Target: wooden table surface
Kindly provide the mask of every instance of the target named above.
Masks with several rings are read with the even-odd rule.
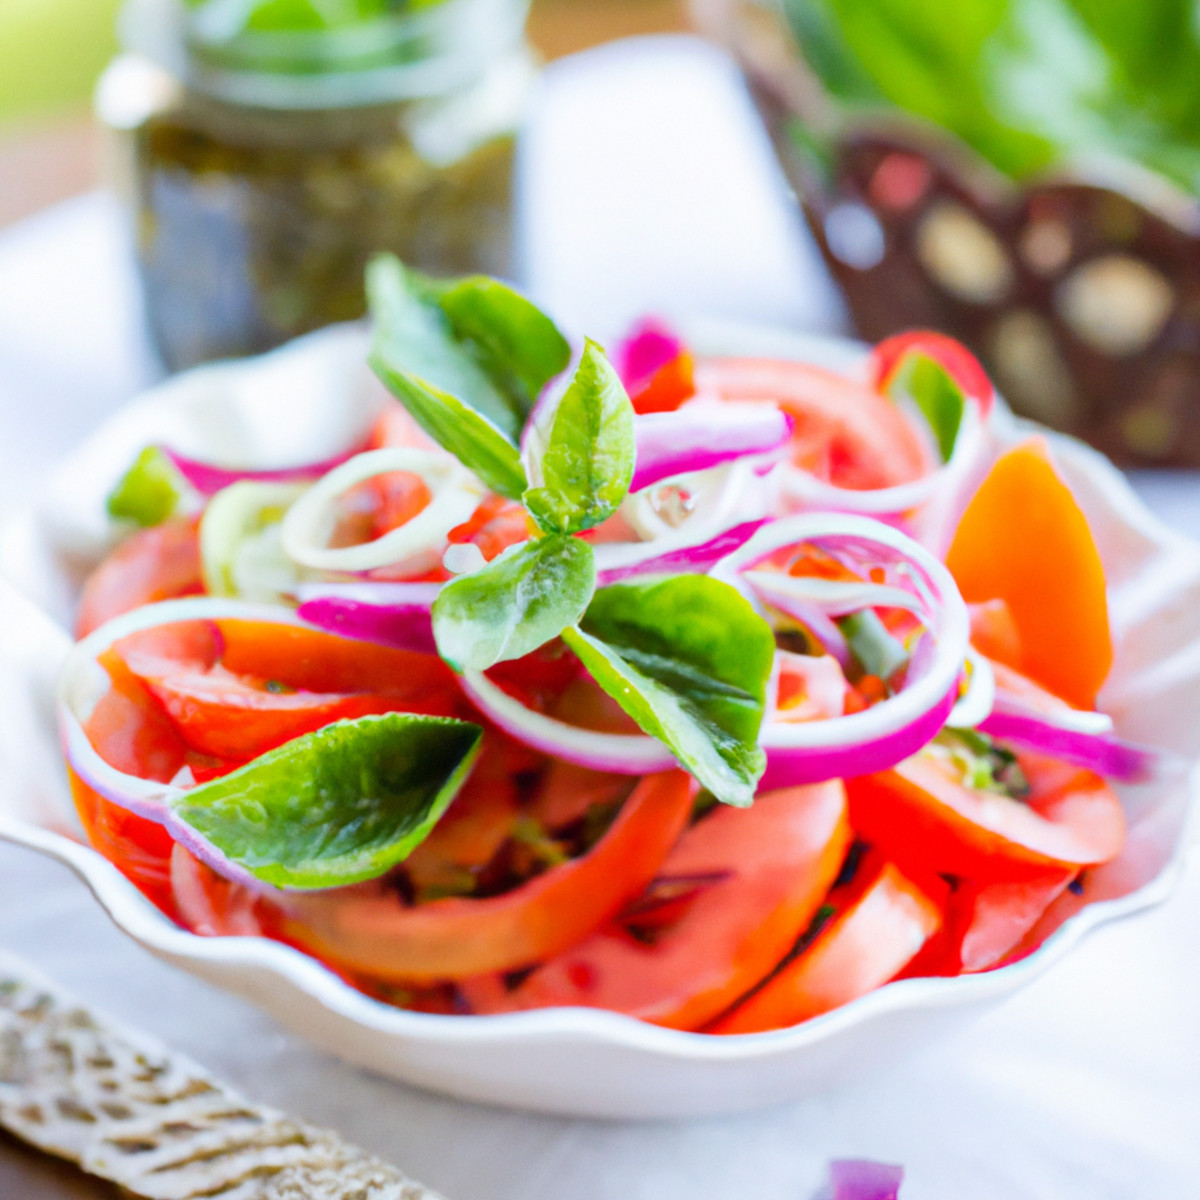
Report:
[[[0,226],[13,222],[46,206],[96,185],[98,168],[97,135],[87,119],[67,120],[0,138]],[[685,0],[534,0],[529,25],[532,40],[549,60],[619,37],[686,29]],[[69,1165],[41,1155],[0,1131],[0,1200],[118,1200],[121,1193],[112,1186],[91,1179]]]

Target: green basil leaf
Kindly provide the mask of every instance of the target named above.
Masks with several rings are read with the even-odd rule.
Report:
[[[573,380],[542,427],[531,430],[528,470],[532,487],[523,497],[524,504],[539,526],[547,533],[577,533],[596,526],[614,514],[628,492],[634,471],[636,454],[633,409],[620,378],[597,344],[588,340]]]
[[[903,395],[912,399],[925,417],[935,437],[943,462],[949,461],[954,449],[966,407],[966,399],[959,385],[940,363],[925,354],[911,352],[906,356],[889,389],[893,397]]]
[[[429,834],[470,772],[483,736],[479,725],[403,712],[337,722],[291,741],[228,775],[191,789],[172,801],[173,813],[231,860],[262,881],[279,887],[318,889],[342,886],[378,877],[405,858]]]
[[[525,297],[491,277],[473,276],[455,281],[438,289],[438,302],[458,338],[473,345],[477,358],[491,379],[503,390],[521,417],[522,427],[544,386],[567,367],[570,360],[570,346],[553,321]]]
[[[645,732],[664,742],[688,771],[720,801],[739,806],[751,805],[766,759],[757,743],[776,646],[771,630],[734,588],[705,575],[683,575],[618,584],[597,592],[579,629],[567,630],[563,636],[598,683]]]
[[[107,511],[113,518],[131,520],[143,527],[157,526],[167,520],[178,510],[186,484],[166,455],[159,448],[151,446],[142,451],[107,499]]]
[[[551,536],[509,548],[485,567],[444,586],[433,606],[434,631],[440,656],[457,669],[484,670],[500,662],[520,658],[552,640],[582,617],[595,590],[596,572],[593,551],[587,543],[571,537]]]
[[[469,342],[458,340],[451,322],[438,303],[436,289],[391,256],[382,256],[373,261],[368,271],[368,289],[375,328],[370,363],[380,378],[430,436],[474,472],[494,491],[517,500],[527,486],[517,443],[530,405],[518,402],[491,378]]]

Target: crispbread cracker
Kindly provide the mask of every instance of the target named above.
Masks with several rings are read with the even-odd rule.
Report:
[[[342,1141],[337,1135],[308,1126],[275,1110],[251,1104],[190,1061],[141,1036],[102,1021],[16,962],[0,955],[0,1124],[21,1138],[149,1200],[440,1200],[391,1166]]]

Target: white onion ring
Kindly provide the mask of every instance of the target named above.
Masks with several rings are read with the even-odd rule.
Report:
[[[497,725],[523,744],[577,765],[622,775],[644,775],[671,769],[677,765],[676,759],[663,743],[645,734],[614,734],[583,729],[532,710],[505,692],[480,672],[468,670],[459,678],[463,690],[476,706]]]
[[[301,565],[325,571],[358,572],[393,565],[422,552],[441,549],[448,533],[471,517],[484,493],[483,485],[455,459],[443,453],[403,447],[389,447],[360,454],[323,476],[290,509],[282,525],[282,543],[287,555]],[[336,523],[335,500],[359,483],[388,472],[406,472],[420,475],[431,491],[431,500],[424,509],[402,525],[373,541],[355,546],[332,548],[327,545]]]
[[[645,543],[655,543],[656,547],[672,547],[681,544],[699,544],[712,539],[736,525],[765,518],[775,518],[777,511],[778,471],[773,469],[763,475],[754,462],[742,459],[692,474],[680,475],[628,496],[620,509],[623,517]],[[677,484],[695,496],[695,507],[680,524],[672,524],[656,510],[652,499],[658,488]]]
[[[860,490],[843,488],[821,480],[806,470],[786,463],[780,469],[780,486],[783,496],[806,509],[859,514],[879,518],[894,518],[915,514],[916,533],[928,544],[939,546],[950,514],[945,509],[968,481],[983,457],[987,443],[987,426],[975,401],[967,396],[962,421],[950,459],[926,475],[906,483],[879,489]],[[924,420],[914,414],[912,420]]]
[[[966,658],[970,666],[966,693],[959,698],[946,723],[953,728],[975,728],[991,715],[997,696],[995,676],[989,661],[976,650],[970,647]]]
[[[967,609],[948,570],[932,553],[895,528],[859,515],[831,513],[806,513],[778,520],[764,528],[715,568],[713,574],[736,587],[761,611],[761,606],[743,573],[778,550],[805,543],[845,537],[881,546],[916,567],[937,608],[922,615],[934,649],[924,672],[894,696],[859,713],[811,723],[765,725],[760,742],[766,750],[814,750],[873,743],[928,719],[956,689],[969,648],[969,619]]]

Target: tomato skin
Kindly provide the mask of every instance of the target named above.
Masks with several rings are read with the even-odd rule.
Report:
[[[89,578],[84,586],[76,619],[76,636],[81,639],[111,619],[144,605],[187,595],[201,594],[204,589],[199,549],[198,522],[190,518],[168,520],[160,525],[135,533],[109,554]]]
[[[1008,608],[1020,647],[1020,661],[1008,664],[1077,708],[1092,709],[1097,692],[1110,671],[1113,657],[1104,568],[1086,517],[1056,470],[1046,439],[1038,436],[1002,454],[969,503],[954,534],[945,562],[968,604],[1002,599]]]
[[[916,330],[894,335],[878,343],[870,354],[870,374],[873,386],[884,393],[906,357],[913,353],[921,354],[940,364],[966,394],[979,402],[981,413],[986,417],[994,403],[995,391],[990,379],[976,357],[960,341],[936,331]]]
[[[193,752],[245,762],[335,721],[391,711],[417,712],[456,717],[465,707],[447,669],[432,656],[377,648],[297,627],[254,622],[187,621],[139,632],[117,642],[111,651],[143,683]],[[329,682],[353,685],[353,690],[332,690]],[[258,671],[230,671],[229,661],[242,668],[257,667]],[[361,691],[369,682],[382,686],[380,691]]]
[[[841,867],[850,841],[842,783],[832,782],[760,795],[750,809],[719,808],[686,832],[661,868],[658,883],[696,881],[695,890],[672,909],[649,945],[635,939],[625,928],[613,923],[550,962],[512,990],[496,977],[467,981],[462,990],[476,1012],[492,1012],[563,1005],[596,1007],[622,1012],[663,1026],[698,1030],[772,970],[806,928]]]
[[[170,860],[175,843],[164,827],[111,803],[81,780],[69,766],[68,776],[75,807],[91,845],[123,873],[151,902],[174,920],[177,914],[170,872]]]
[[[990,883],[964,882],[955,887],[947,903],[944,925],[903,972],[904,976],[950,976],[987,970],[1002,965],[1019,946],[1047,909],[1062,893],[1076,876],[1071,870],[1055,870],[1017,881]]]
[[[1072,872],[1114,858],[1124,844],[1125,822],[1119,799],[1103,780],[1091,772],[1025,753],[1018,757],[1033,790],[1027,800],[1020,801],[995,793],[971,790],[959,782],[952,766],[923,751],[888,771],[847,781],[851,818],[856,831],[905,870],[955,876],[981,883],[1033,878],[1052,870]]]
[[[946,884],[941,884],[937,898],[928,894],[887,861],[859,870],[866,877],[852,889],[852,895],[808,947],[707,1031],[718,1034],[746,1034],[794,1025],[847,1003],[890,981],[909,963],[941,925]]]
[[[860,382],[810,364],[757,359],[701,359],[696,366],[697,393],[730,401],[774,402],[792,417],[794,426],[792,442],[794,462],[836,486],[858,490],[883,488],[914,481],[936,468],[930,448],[899,407]]]
[[[556,955],[582,939],[644,889],[656,873],[687,822],[697,785],[679,770],[643,777],[604,837],[589,852],[500,895],[478,899],[448,898],[408,908],[380,881],[329,893],[295,894],[279,900],[286,939],[339,968],[390,982],[428,983],[520,968]]]
[[[118,770],[165,782],[170,780],[186,762],[187,748],[142,685],[111,651],[99,659],[113,682],[108,692],[98,701],[83,730],[101,758]],[[92,845],[115,865],[164,912],[175,915],[169,865],[173,841],[163,826],[134,814],[103,798],[67,767],[74,803]]]

